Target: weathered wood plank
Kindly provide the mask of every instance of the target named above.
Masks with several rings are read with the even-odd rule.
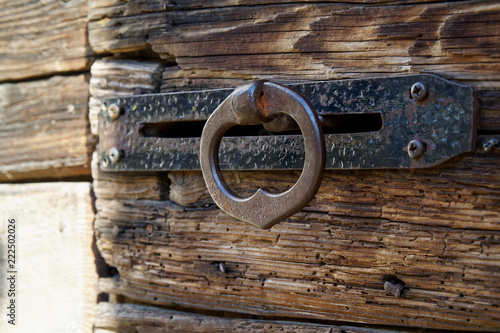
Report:
[[[15,80],[45,76],[53,74],[86,70],[90,67],[92,55],[88,42],[87,31],[87,20],[88,5],[86,0],[61,1],[57,0],[18,0],[14,1],[0,0],[0,7],[0,52],[0,81]]]
[[[500,90],[483,90],[479,92],[478,100],[480,107],[480,129],[485,131],[489,131],[500,132]]]
[[[90,155],[95,143],[95,138],[90,134],[88,120],[88,78],[85,74],[74,76],[58,76],[45,80],[0,85],[0,94],[2,98],[0,102],[0,181],[10,181],[24,179],[51,178],[61,178],[84,175],[90,175]]]
[[[150,333],[157,332],[237,332],[245,333],[256,332],[321,333],[377,333],[404,332],[401,330],[393,330],[334,325],[329,325],[275,321],[270,321],[247,319],[213,317],[204,315],[187,313],[163,309],[147,306],[127,304],[99,303],[97,313],[96,332],[122,332],[139,333],[146,332]]]
[[[98,178],[94,177],[93,185],[96,196],[110,200],[119,199],[155,200],[159,201],[168,199],[169,189],[168,179],[165,177],[160,177],[155,174],[144,174],[132,173],[122,174],[98,173],[98,163],[97,152],[95,152],[92,161],[92,168],[94,171],[94,176],[99,174]],[[117,192],[114,185],[118,182],[121,184],[121,191]]]
[[[288,4],[291,1],[285,0],[250,0],[246,1],[238,0],[206,0],[202,1],[196,0],[186,0],[179,2],[156,0],[142,0],[138,1],[122,0],[89,0],[89,19],[94,20],[98,20],[115,16],[126,15],[124,16],[141,15],[151,13],[177,10],[222,8],[238,6],[245,7],[245,6],[272,5]],[[359,3],[367,5],[378,5],[404,4],[432,2],[435,0],[350,0],[349,3]],[[303,3],[325,2],[321,0],[308,0]],[[332,3],[337,2],[346,3],[346,1],[329,1]],[[300,1],[295,2],[300,4]]]
[[[336,78],[365,73],[388,73],[376,64],[390,68],[389,72],[407,72],[412,70],[412,66],[422,67],[436,65],[446,66],[456,64],[466,68],[463,53],[453,50],[465,50],[468,55],[474,55],[476,69],[463,68],[464,75],[470,77],[478,72],[487,73],[488,69],[498,69],[497,26],[499,19],[499,6],[488,1],[451,2],[402,6],[374,6],[344,4],[326,4],[297,3],[277,6],[272,0],[268,5],[247,7],[241,6],[173,11],[160,8],[148,10],[141,9],[133,2],[120,3],[121,10],[115,11],[113,6],[107,8],[106,21],[90,21],[89,30],[91,44],[97,52],[123,52],[131,48],[132,40],[143,40],[133,50],[146,49],[150,43],[154,51],[163,56],[174,54],[179,65],[184,69],[201,68],[253,75],[299,74],[303,76],[309,74],[309,78]],[[146,24],[136,25],[138,14],[153,19]],[[495,79],[495,74],[490,72],[489,80]],[[487,27],[484,21],[491,22]]]
[[[164,67],[161,63],[129,60],[122,60],[110,58],[105,58],[95,62],[91,69],[90,89],[89,116],[91,127],[91,132],[96,135],[98,134],[98,115],[101,110],[101,99],[119,96],[126,96],[159,92],[160,90],[162,74]]]
[[[477,1],[411,4],[404,6],[392,5],[372,6],[341,3],[322,4],[298,3],[277,5],[275,1],[263,1],[257,6],[229,6],[226,2],[216,5],[207,3],[205,9],[190,2],[185,5],[169,6],[159,2],[114,2],[95,0],[91,5],[89,29],[89,41],[97,53],[116,52],[127,52],[151,49],[164,59],[175,57],[179,70],[167,70],[165,91],[188,86],[203,88],[237,85],[243,79],[267,78],[279,81],[319,80],[416,73],[432,73],[471,84],[479,90],[480,101],[490,106],[480,115],[484,120],[481,130],[500,130],[499,96],[496,92],[500,86],[500,6],[490,1]]]
[[[500,262],[500,178],[497,171],[500,166],[499,149],[489,153],[479,152],[474,156],[431,170],[397,171],[331,171],[327,173],[317,196],[306,209],[267,231],[260,230],[233,219],[216,209],[205,209],[207,201],[183,207],[171,201],[137,200],[121,182],[112,183],[110,177],[107,186],[114,189],[120,199],[108,200],[98,196],[96,230],[98,245],[106,261],[120,271],[120,278],[100,285],[104,291],[115,293],[152,304],[173,305],[265,315],[339,320],[364,323],[465,330],[497,330],[500,317],[500,289],[498,273]],[[226,177],[230,186],[244,194],[252,193],[259,185],[273,185],[277,191],[289,188],[297,174],[293,172],[251,172],[243,173],[227,172]],[[402,297],[397,298],[384,292],[384,281],[393,278],[401,279],[407,288]],[[199,181],[192,175],[170,188],[182,196],[179,186],[206,191],[200,186],[190,186]],[[94,178],[99,179],[104,173],[95,170]]]
[[[0,265],[0,276],[1,284],[0,305],[3,310],[0,332],[92,332],[94,324],[97,298],[97,276],[92,248],[94,215],[90,183],[40,183],[38,184],[4,184],[0,185]],[[12,297],[8,297],[7,272],[7,227],[9,219],[15,219],[16,241],[15,246],[16,262],[13,270],[17,271],[15,287],[16,311],[17,316],[14,326],[7,323],[6,308]]]
[[[198,173],[141,174],[123,175],[95,171],[98,216],[95,228],[99,247],[108,263],[118,269],[120,278],[100,281],[102,290],[151,304],[209,309],[263,315],[443,329],[496,331],[500,320],[500,289],[498,274],[500,255],[500,205],[499,150],[483,151],[482,136],[476,154],[430,170],[400,171],[329,171],[317,196],[306,209],[268,231],[258,230],[228,217],[213,206]],[[176,7],[153,1],[125,2],[95,0],[91,6],[90,40],[98,52],[132,52],[152,50],[169,61],[175,56],[178,66],[164,68],[161,90],[168,91],[235,86],[249,79],[266,78],[283,82],[290,81],[347,78],[427,72],[468,83],[478,90],[480,109],[479,130],[492,133],[500,130],[500,76],[498,25],[500,8],[496,3],[484,1],[409,4],[395,7],[396,1],[372,6],[343,3],[298,3],[277,5],[277,0],[250,7],[239,6],[234,2],[184,2]],[[226,177],[231,186],[244,194],[251,194],[259,186],[272,186],[278,191],[289,188],[298,176],[297,172],[227,172]],[[397,298],[384,292],[384,281],[398,278],[405,282],[403,297]],[[168,178],[170,183],[168,200],[166,193]]]
[[[223,88],[234,88],[249,81],[244,78],[252,79],[252,76],[235,76],[231,73],[227,72],[222,72],[218,73],[208,70],[201,69],[193,70],[184,70],[178,66],[165,67],[163,74],[161,86],[161,92],[170,92],[192,90],[214,89]]]

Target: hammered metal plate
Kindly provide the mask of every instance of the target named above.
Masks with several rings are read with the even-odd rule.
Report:
[[[475,146],[475,100],[473,90],[469,87],[453,83],[431,75],[414,75],[398,77],[301,83],[285,85],[298,91],[309,100],[320,115],[380,113],[383,125],[379,131],[362,133],[325,134],[326,150],[326,169],[405,168],[425,168],[440,164],[458,155],[472,151]],[[199,137],[145,137],[140,130],[147,124],[156,123],[198,121],[206,120],[222,101],[231,93],[233,89],[199,91],[132,96],[105,100],[104,105],[117,104],[123,110],[122,115],[115,120],[109,118],[104,106],[99,118],[99,154],[101,162],[105,160],[110,149],[116,148],[124,153],[117,163],[102,163],[101,168],[107,171],[144,171],[199,170]],[[264,170],[301,169],[304,161],[304,142],[300,135],[279,135],[223,138],[219,151],[220,169],[243,170]],[[408,143],[415,139],[421,140],[428,148],[420,159],[410,159],[407,149]],[[425,101],[419,102],[411,98],[410,89],[415,82],[422,82],[428,87],[429,93]]]

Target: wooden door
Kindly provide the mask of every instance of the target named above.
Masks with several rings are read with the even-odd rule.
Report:
[[[96,327],[103,332],[147,332],[167,330],[211,332],[218,331],[342,331],[403,331],[416,328],[455,330],[500,331],[500,150],[495,143],[500,137],[500,4],[495,1],[360,1],[338,2],[297,1],[126,1],[89,0],[89,43],[97,58],[91,69],[89,110],[92,131],[97,135],[97,115],[104,97],[237,86],[250,80],[263,79],[284,82],[395,76],[426,72],[475,87],[479,110],[477,128],[478,140],[476,152],[431,169],[411,170],[349,170],[327,171],[318,194],[305,209],[266,231],[235,220],[216,208],[208,194],[200,172],[134,173],[100,172],[94,154],[93,175],[97,214],[95,224],[96,244],[115,276],[100,279],[100,290],[111,295],[109,303],[99,303]],[[300,172],[225,172],[229,186],[246,195],[263,185],[282,191],[292,186]],[[383,288],[387,282],[405,285],[399,298]]]

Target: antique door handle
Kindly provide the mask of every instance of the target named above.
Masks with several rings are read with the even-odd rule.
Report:
[[[320,186],[325,166],[325,145],[323,133],[319,118],[311,103],[297,92],[290,88],[274,83],[262,81],[239,87],[227,98],[223,101],[207,120],[202,133],[200,147],[200,161],[202,173],[209,192],[214,201],[223,211],[236,218],[265,229],[270,227],[302,209],[315,195]],[[242,198],[232,191],[227,185],[221,173],[218,160],[220,142],[225,132],[234,125],[255,125],[268,123],[283,114],[290,116],[298,125],[304,137],[305,151],[305,160],[303,170],[298,180],[293,187],[286,191],[278,194],[272,194],[263,189],[259,189],[255,194],[248,198]]]
[[[282,85],[261,81],[235,89],[224,89],[176,92],[113,98],[105,100],[99,118],[99,163],[102,170],[108,172],[156,172],[182,170],[203,170],[208,189],[216,203],[229,214],[263,228],[267,228],[301,209],[317,192],[323,169],[408,169],[433,167],[461,154],[474,151],[476,135],[476,105],[474,91],[469,87],[447,81],[432,75],[411,75],[405,76],[349,80],[304,82]],[[280,194],[273,194],[260,190],[250,199],[241,198],[228,188],[219,170],[303,170],[298,182],[290,190]],[[272,135],[262,136],[261,129],[255,134],[253,126],[249,132],[232,134],[222,138],[226,129],[237,124],[262,124]],[[298,123],[303,135],[292,130]]]

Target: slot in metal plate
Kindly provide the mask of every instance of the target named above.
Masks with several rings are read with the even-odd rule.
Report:
[[[382,128],[376,132],[332,134],[325,134],[326,150],[326,169],[421,168],[436,166],[458,155],[473,151],[475,144],[475,100],[473,90],[469,87],[453,83],[432,75],[413,75],[396,77],[299,83],[286,85],[298,91],[310,101],[319,115],[380,113],[382,118]],[[108,171],[144,171],[199,170],[199,137],[170,138],[166,137],[145,137],[140,133],[144,124],[152,123],[206,120],[222,101],[231,93],[233,88],[201,91],[139,95],[105,100],[99,119],[99,157],[101,162],[107,159],[110,148],[116,148],[124,154],[116,163],[101,163],[101,169]],[[302,169],[304,143],[301,135],[283,135],[279,134],[268,136],[236,137],[224,137],[219,148],[219,161],[221,169],[242,170],[263,170]],[[426,151],[420,159],[412,159],[408,154],[408,143],[416,138],[426,145]],[[415,82],[423,82],[428,88],[428,97],[422,102],[411,98],[410,89]],[[115,121],[109,117],[105,107],[112,104],[119,105],[123,112]]]

